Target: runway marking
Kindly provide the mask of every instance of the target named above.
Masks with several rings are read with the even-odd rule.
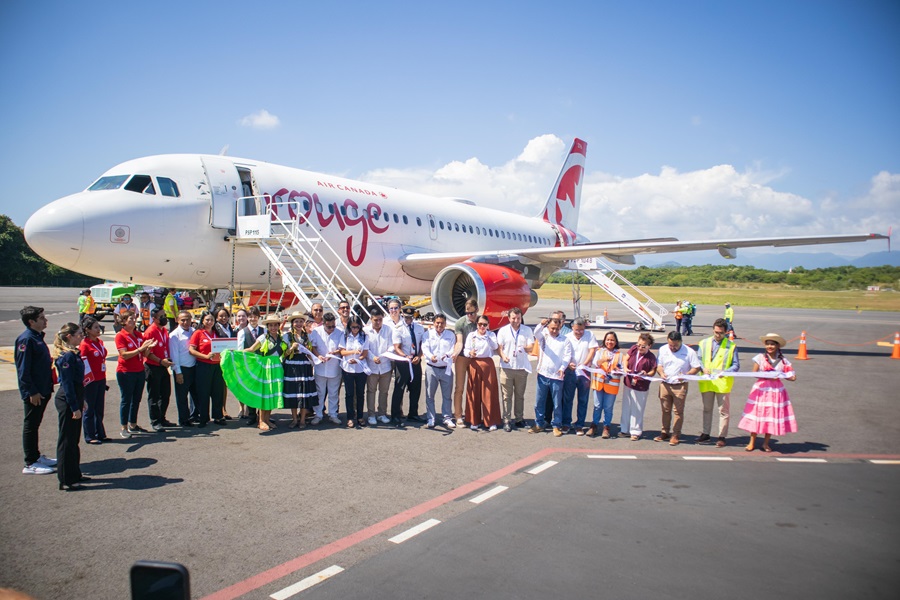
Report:
[[[420,524],[405,531],[389,539],[389,541],[394,543],[399,544],[441,523],[441,521],[434,519],[430,519]]]
[[[559,463],[556,461],[546,461],[546,462],[525,472],[529,474],[536,475],[553,466]]]
[[[589,454],[586,458],[597,459],[632,459],[636,460],[638,456],[634,455],[607,455],[593,454]]]
[[[456,488],[327,544],[206,596],[202,600],[232,600],[314,564],[392,529],[443,505],[466,496],[509,475],[516,473],[552,455],[591,455],[596,450],[545,448],[490,473]],[[864,460],[886,464],[900,464],[900,455],[845,453],[837,453],[828,455],[831,460]],[[635,455],[643,457],[672,457],[673,453],[659,450],[636,450]],[[618,455],[616,450],[610,450],[610,456],[632,456],[624,453]],[[742,451],[732,453],[737,457],[746,457],[748,453]],[[728,459],[728,456],[714,456],[715,460]]]
[[[900,465],[900,460],[885,460],[873,459],[869,461],[873,464],[884,465]]]
[[[507,490],[509,488],[506,486],[499,485],[471,499],[469,501],[475,504],[479,504]]]
[[[802,458],[776,457],[776,460],[780,462],[797,463],[827,463],[827,460],[823,458]]]
[[[685,460],[692,461],[732,461],[734,458],[727,456],[717,456],[709,455],[711,456],[695,455],[687,455],[681,457]]]
[[[271,595],[270,598],[277,600],[284,600],[328,579],[344,571],[342,567],[334,565],[306,578]]]

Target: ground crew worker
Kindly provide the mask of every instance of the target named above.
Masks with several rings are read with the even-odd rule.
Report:
[[[176,288],[168,288],[168,293],[164,300],[163,307],[167,320],[168,328],[171,333],[177,326],[177,317],[179,310],[176,295]]]
[[[726,332],[734,331],[733,323],[734,315],[734,310],[729,303],[725,302],[725,308],[724,319],[727,325],[726,328]]]
[[[702,380],[698,382],[703,402],[703,420],[702,433],[698,439],[697,443],[710,443],[713,407],[716,402],[719,407],[719,426],[716,446],[720,448],[725,447],[730,415],[730,393],[734,381],[733,377],[723,376],[713,380]],[[725,319],[720,318],[715,321],[713,327],[713,336],[701,340],[699,344],[699,355],[704,375],[722,373],[737,372],[740,368],[738,353],[735,343],[726,337],[727,325]]]
[[[92,293],[90,289],[84,289],[78,299],[79,325],[81,325],[86,315],[94,315],[96,308],[96,303],[92,296]]]

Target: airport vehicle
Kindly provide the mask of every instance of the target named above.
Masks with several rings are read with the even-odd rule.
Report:
[[[575,138],[541,215],[533,218],[479,206],[467,199],[437,197],[241,158],[191,154],[159,155],[127,161],[110,169],[85,190],[50,203],[31,216],[24,228],[27,243],[46,260],[86,275],[194,289],[265,289],[282,270],[255,245],[238,243],[243,234],[276,236],[237,226],[241,217],[262,215],[273,223],[291,223],[299,233],[320,235],[342,258],[336,269],[364,286],[371,295],[431,295],[434,309],[456,319],[464,313],[465,300],[474,297],[495,328],[505,322],[504,312],[515,305],[525,311],[537,301],[536,291],[552,273],[574,259],[595,257],[632,265],[636,254],[677,252],[710,249],[734,259],[737,248],[855,242],[886,237],[879,234],[691,241],[663,238],[592,242],[577,233],[587,143]]]
[[[94,299],[96,303],[96,308],[94,317],[100,320],[109,315],[113,314],[115,308],[121,301],[122,296],[128,294],[136,298],[143,286],[130,284],[119,282],[108,282],[90,287],[91,295]]]

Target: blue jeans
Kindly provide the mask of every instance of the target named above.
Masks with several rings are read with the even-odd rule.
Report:
[[[117,382],[119,386],[121,395],[120,410],[120,422],[122,426],[129,424],[136,424],[139,406],[144,387],[145,378],[144,371],[142,370],[138,372],[116,372]]]
[[[561,423],[561,409],[563,390],[563,380],[552,379],[539,374],[537,377],[537,397],[535,405],[535,419],[536,425],[542,428],[546,426],[545,399],[549,395],[553,403],[553,411],[551,423],[551,427],[560,427]]]
[[[592,425],[598,425],[602,414],[603,417],[603,425],[608,428],[611,424],[616,394],[612,394],[598,390],[594,390],[594,408],[592,420]]]
[[[563,390],[562,413],[562,426],[567,427],[572,425],[572,412],[573,402],[577,393],[577,398],[576,421],[575,426],[579,428],[584,427],[590,390],[590,379],[583,377],[577,376],[574,370],[566,369]]]

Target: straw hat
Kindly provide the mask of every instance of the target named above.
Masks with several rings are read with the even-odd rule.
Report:
[[[287,321],[293,323],[294,320],[299,319],[308,320],[308,315],[302,312],[296,311],[291,314],[286,320]]]
[[[779,348],[785,347],[786,341],[781,335],[775,333],[769,333],[758,338],[763,342],[770,341],[774,341],[779,344]]]
[[[280,325],[282,321],[280,317],[276,315],[270,315],[261,320],[261,324],[265,325],[272,324],[278,324]]]

